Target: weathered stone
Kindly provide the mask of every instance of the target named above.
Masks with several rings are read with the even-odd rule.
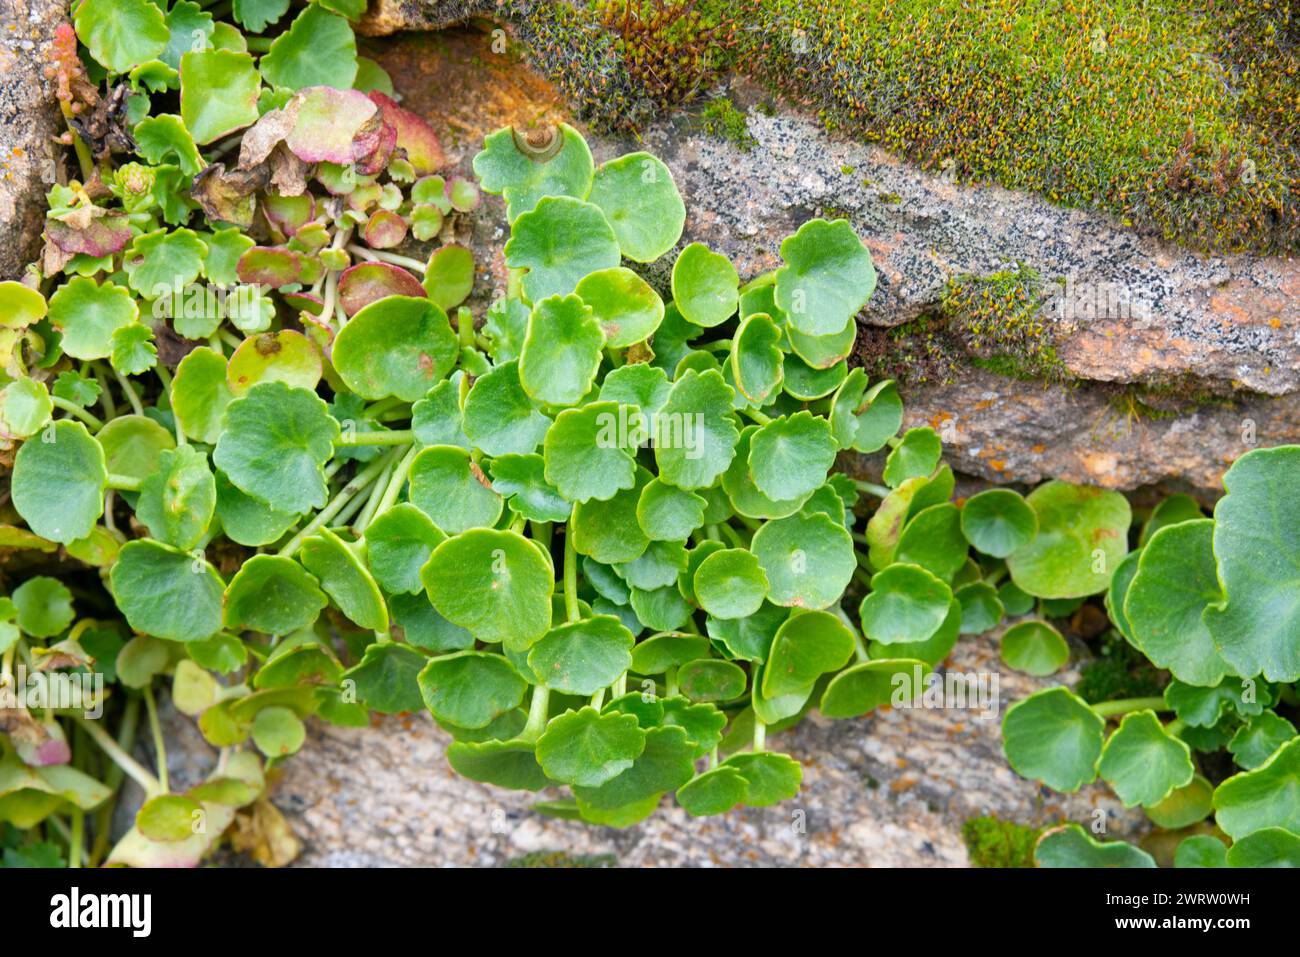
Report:
[[[449,736],[435,726],[427,713],[375,719],[367,729],[345,729],[313,723],[303,751],[286,761],[270,796],[303,844],[299,866],[492,866],[538,851],[561,851],[574,855],[611,855],[622,866],[962,866],[969,862],[959,831],[964,820],[986,814],[1037,826],[1070,820],[1091,828],[1102,820],[1108,836],[1138,839],[1149,827],[1140,809],[1125,809],[1101,784],[1059,796],[1017,776],[1007,765],[1000,745],[1000,719],[1006,708],[1039,688],[1079,677],[1072,668],[1046,681],[1008,672],[999,663],[995,637],[962,638],[949,664],[949,672],[998,677],[996,713],[983,718],[979,709],[888,709],[860,719],[829,721],[814,713],[793,731],[769,737],[768,747],[793,754],[804,766],[804,789],[796,799],[765,809],[743,809],[718,818],[692,819],[667,799],[649,820],[622,831],[549,818],[530,809],[533,801],[562,796],[559,790],[528,794],[478,784],[456,776],[444,759]],[[169,772],[180,787],[198,783],[216,762],[216,755],[192,730],[192,721],[168,710]]]
[[[51,85],[42,72],[50,60],[44,53],[58,23],[62,21],[66,5],[62,0],[7,0],[0,8],[0,131],[0,233],[5,237],[0,246],[0,279],[15,279],[37,254],[44,221],[44,194],[54,180],[55,147],[50,140],[61,132],[62,123]]]

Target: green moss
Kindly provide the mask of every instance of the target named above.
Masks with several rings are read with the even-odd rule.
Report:
[[[744,113],[737,109],[728,97],[719,97],[710,101],[701,113],[701,122],[705,130],[712,135],[719,136],[730,141],[743,151],[747,151],[757,144],[749,130]]]
[[[950,280],[942,302],[942,310],[977,365],[1011,377],[1066,381],[1071,377],[1057,356],[1047,318],[1050,295],[1036,271],[1022,265],[985,276],[964,275]]]
[[[536,851],[511,859],[504,865],[509,868],[607,868],[616,866],[616,858],[612,855],[572,855],[563,851]]]
[[[1098,656],[1083,667],[1075,690],[1081,698],[1090,703],[1119,699],[1155,696],[1161,693],[1163,685],[1159,672],[1119,634],[1109,631],[1102,640]]]
[[[990,816],[968,819],[962,826],[962,836],[973,866],[986,868],[1033,867],[1033,850],[1042,829],[1029,827]]]

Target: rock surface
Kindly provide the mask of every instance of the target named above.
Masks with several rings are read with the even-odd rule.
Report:
[[[988,814],[1036,826],[1071,820],[1091,829],[1101,821],[1109,838],[1138,838],[1147,827],[1140,809],[1125,810],[1106,788],[1094,784],[1073,795],[1058,796],[1014,775],[1003,759],[999,737],[1001,711],[1040,687],[1077,680],[1077,671],[1067,669],[1048,681],[1001,671],[995,637],[962,638],[947,667],[948,672],[998,677],[993,715],[985,719],[978,708],[886,710],[861,719],[832,722],[814,714],[793,731],[769,737],[769,747],[793,754],[804,766],[804,790],[796,799],[771,808],[749,809],[710,819],[692,819],[668,800],[644,823],[622,830],[552,819],[531,810],[533,801],[561,795],[558,790],[534,795],[477,784],[455,776],[444,760],[449,737],[425,714],[376,719],[368,729],[343,729],[312,722],[307,745],[287,762],[270,796],[303,844],[297,866],[495,866],[538,852],[611,856],[619,866],[963,866],[970,863],[959,831],[965,819]],[[168,722],[169,772],[180,787],[199,783],[215,763],[216,755],[193,729],[193,722],[172,712]]]
[[[67,6],[62,0],[8,0],[0,6],[0,213],[0,279],[17,279],[26,264],[37,255],[40,235],[44,224],[44,195],[53,179],[54,149],[50,139],[61,132],[61,121],[52,90],[41,72],[49,61],[43,52]]]

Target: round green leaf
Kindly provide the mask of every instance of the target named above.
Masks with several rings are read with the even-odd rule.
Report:
[[[604,163],[595,171],[588,200],[602,209],[617,237],[623,256],[636,262],[651,263],[674,247],[681,236],[687,211],[669,170],[659,159],[646,152],[634,152]]]
[[[871,591],[861,602],[860,611],[863,633],[870,640],[884,644],[913,643],[924,641],[933,635],[947,617],[952,594],[947,584],[919,566],[896,563],[875,574],[871,581]]]
[[[364,629],[382,633],[388,631],[389,621],[388,612],[382,596],[373,578],[352,549],[327,528],[322,528],[314,535],[304,540],[299,554],[302,564],[317,577],[322,588],[349,619]]]
[[[961,605],[961,620],[960,633],[965,634],[981,634],[997,626],[1003,618],[1004,608],[994,587],[985,582],[975,582],[956,588],[954,594]]]
[[[1258,769],[1237,774],[1222,782],[1215,791],[1213,803],[1216,811],[1216,824],[1235,841],[1263,828],[1280,827],[1300,834],[1300,803],[1295,799],[1300,786],[1300,738],[1295,738],[1279,749]]]
[[[13,605],[16,609],[16,623],[23,633],[39,638],[48,638],[60,634],[71,624],[75,616],[72,604],[72,594],[62,582],[47,576],[37,576],[28,580],[14,590],[11,597]]]
[[[489,643],[506,642],[507,648],[521,651],[532,645],[550,629],[555,574],[547,558],[524,537],[508,531],[476,529],[458,534],[437,546],[420,574],[431,603],[446,619],[472,632],[479,640]]]
[[[430,517],[440,530],[453,535],[471,528],[491,527],[501,515],[504,504],[467,450],[451,446],[432,446],[422,450],[413,461],[410,470],[410,500]]]
[[[538,791],[550,785],[550,781],[537,762],[533,744],[527,742],[490,740],[481,742],[455,741],[447,749],[448,762],[457,773],[468,779],[515,790]]]
[[[698,817],[724,814],[745,802],[748,794],[748,783],[737,767],[724,764],[698,775],[676,791],[676,801],[691,817]]]
[[[870,255],[846,220],[811,220],[782,242],[780,252],[785,264],[776,271],[775,299],[778,306],[788,316],[792,327],[810,336],[826,335],[841,329],[854,318],[875,289],[876,275]]]
[[[534,209],[542,198],[548,196],[564,196],[586,199],[593,185],[593,160],[588,146],[581,134],[566,124],[558,124],[561,141],[559,149],[546,160],[538,160],[520,151],[515,144],[514,131],[508,126],[485,137],[483,150],[473,158],[473,167],[483,191],[502,195],[507,203],[507,219],[512,223],[522,214]]]
[[[1147,815],[1158,826],[1171,831],[1190,826],[1207,818],[1212,812],[1212,800],[1213,786],[1202,776],[1198,774],[1187,784],[1172,791],[1164,800],[1145,808]]]
[[[255,123],[259,116],[257,107],[261,84],[261,78],[250,54],[240,51],[209,49],[184,53],[180,58],[181,116],[194,142],[199,145],[210,144],[237,130]],[[269,56],[260,61],[264,71]]]
[[[416,594],[424,590],[420,578],[420,569],[426,563],[434,548],[447,538],[425,513],[411,503],[400,503],[380,514],[366,528],[364,537],[366,558],[371,572],[382,587],[390,593]]]
[[[423,285],[429,299],[443,309],[450,309],[459,305],[468,297],[473,288],[475,270],[472,252],[464,247],[453,243],[438,248],[430,257],[425,270]]]
[[[691,661],[679,668],[678,679],[682,694],[694,701],[706,702],[731,700],[737,698],[745,692],[747,685],[747,677],[744,670],[732,662],[709,658]]]
[[[232,396],[226,377],[227,365],[226,357],[203,345],[191,351],[182,359],[176,370],[172,392],[172,410],[186,435],[193,440],[213,444],[220,434],[222,416]]]
[[[653,334],[663,319],[665,309],[663,301],[651,286],[637,274],[623,266],[590,273],[577,284],[575,292],[591,310],[605,337],[606,344],[612,348],[623,348],[645,340]]]
[[[646,747],[646,733],[640,729],[635,716],[615,713],[601,714],[591,707],[585,707],[577,711],[569,711],[552,719],[536,745],[537,760],[547,775],[554,780],[572,785],[595,788],[614,778],[632,766]]]
[[[1237,868],[1283,867],[1288,868],[1300,868],[1300,835],[1276,826],[1253,832],[1235,843],[1227,850],[1226,861],[1228,866]]]
[[[1227,600],[1221,607],[1207,607],[1203,618],[1223,659],[1238,674],[1245,676],[1263,675],[1267,680],[1290,682],[1300,679],[1300,604],[1294,600],[1300,584],[1300,501],[1293,491],[1300,462],[1300,447],[1251,450],[1236,461],[1223,477],[1226,494],[1215,507],[1213,548],[1218,564],[1218,577]]]
[[[987,489],[967,499],[961,509],[961,531],[972,546],[983,553],[998,558],[1005,558],[1032,541],[1039,530],[1037,515],[1020,494],[1011,489]]]
[[[767,314],[757,313],[745,318],[732,340],[731,361],[737,387],[746,398],[758,405],[765,405],[776,395],[784,381],[784,354],[781,350],[782,331]]]
[[[810,609],[826,608],[839,600],[852,576],[856,563],[852,540],[846,527],[823,514],[797,514],[765,523],[752,538],[751,549],[770,582],[769,600],[778,605]]]
[[[798,796],[802,781],[802,769],[798,762],[788,755],[772,752],[736,754],[726,760],[720,767],[732,767],[739,771],[747,782],[746,807],[767,807]]]
[[[897,445],[890,451],[882,474],[884,480],[890,487],[897,488],[908,479],[931,475],[938,466],[942,450],[940,438],[932,428],[927,426],[908,430]]]
[[[1064,598],[1085,597],[1105,590],[1115,569],[1127,552],[1127,533],[1132,513],[1127,500],[1119,493],[1052,480],[1035,489],[1026,499],[1038,517],[1039,533],[1031,542],[1008,557],[1007,562],[1013,583],[1026,592],[1040,598]]]
[[[191,549],[202,539],[214,514],[216,503],[216,482],[209,468],[206,455],[187,445],[160,453],[158,470],[143,481],[136,507],[137,518],[147,527],[154,538],[183,550]]]
[[[329,415],[326,404],[314,393],[277,382],[263,382],[252,387],[247,395],[230,401],[223,418],[223,428],[213,453],[213,461],[239,489],[280,511],[299,513],[322,507],[328,498],[323,466],[332,456],[335,442],[341,437],[338,423]]]
[[[901,706],[920,696],[925,689],[925,681],[932,667],[924,661],[907,658],[883,658],[855,664],[836,675],[827,686],[819,706],[820,713],[830,718],[849,718],[861,716],[886,705]]]
[[[676,541],[685,540],[703,524],[704,513],[707,503],[704,498],[692,492],[676,488],[655,478],[643,488],[638,501],[636,512],[638,523],[649,540]]]
[[[767,497],[774,500],[787,500],[809,495],[825,482],[827,473],[834,462],[837,450],[828,421],[805,410],[788,417],[775,419],[759,428],[750,439],[749,465],[755,485]]]
[[[786,355],[783,361],[784,389],[785,393],[800,401],[813,401],[830,395],[838,390],[846,380],[848,373],[847,364],[843,361],[838,362],[825,369],[818,369],[811,366],[798,355]]]
[[[769,699],[808,691],[822,674],[839,670],[853,654],[855,639],[853,632],[835,615],[828,612],[813,611],[793,615],[777,629],[763,673],[762,693]]]
[[[682,250],[673,267],[671,284],[674,302],[685,320],[695,325],[707,328],[719,325],[737,312],[739,279],[734,267],[725,255],[713,252],[703,243],[692,243]]]
[[[1023,777],[1040,780],[1055,790],[1065,792],[1075,791],[1096,778],[1098,760],[1102,754],[1104,722],[1085,702],[1064,687],[1052,687],[1036,693],[1012,706],[1005,715],[1002,727],[1004,750],[1013,769]]]
[[[1203,519],[1205,517],[1198,502],[1189,495],[1177,493],[1167,497],[1157,504],[1143,525],[1139,538],[1139,547],[1144,547],[1156,531],[1166,526],[1188,521]]]
[[[63,334],[61,345],[66,354],[77,359],[98,359],[108,357],[112,351],[112,339],[115,331],[138,320],[138,306],[128,290],[109,281],[99,284],[92,278],[77,276],[68,280],[51,296],[49,304],[49,322]]]
[[[894,553],[894,562],[917,564],[944,581],[951,581],[964,564],[967,556],[967,545],[960,528],[960,514],[958,508],[949,502],[926,507],[914,514],[904,527]]]
[[[1156,666],[1169,669],[1181,682],[1199,686],[1215,686],[1231,669],[1220,656],[1202,616],[1207,608],[1222,601],[1213,548],[1214,520],[1200,519],[1165,527],[1156,532],[1144,548],[1124,600],[1124,616],[1135,644]]]
[[[604,335],[590,308],[576,295],[557,295],[534,301],[518,366],[519,379],[525,391],[537,402],[553,405],[576,405],[592,387],[604,344]]]
[[[322,86],[347,89],[352,86],[357,70],[356,44],[352,28],[345,19],[328,12],[323,6],[313,3],[304,8],[287,30],[275,39],[268,52],[259,62],[262,75],[270,86],[297,91],[307,87]]]
[[[261,554],[249,558],[227,586],[224,599],[224,619],[226,627],[232,629],[247,629],[271,635],[285,635],[312,624],[328,603],[315,578],[296,562],[286,557]]]
[[[1152,805],[1164,800],[1172,791],[1189,783],[1194,773],[1189,747],[1165,730],[1151,710],[1126,713],[1119,727],[1106,742],[1098,768],[1100,774],[1109,783],[1127,808],[1139,804]]]
[[[240,544],[251,547],[271,544],[281,538],[299,519],[296,513],[279,511],[237,489],[223,472],[216,475],[216,514],[227,537]]]
[[[1045,832],[1039,839],[1034,852],[1034,859],[1038,867],[1051,868],[1155,868],[1157,863],[1147,853],[1123,841],[1095,841],[1079,824],[1068,824]]]
[[[140,833],[150,840],[166,843],[185,841],[194,835],[195,822],[202,819],[204,812],[201,804],[191,797],[175,794],[162,794],[147,800],[136,814],[135,823]]]
[[[532,646],[528,656],[529,667],[539,676],[547,687],[569,694],[589,696],[614,683],[631,665],[633,636],[615,616],[599,615],[558,626]]]
[[[406,296],[389,296],[365,306],[352,317],[335,339],[332,356],[335,368],[345,384],[364,399],[374,400],[394,396],[409,403],[420,399],[449,372],[456,362],[458,351],[457,339],[442,308],[428,299]]]
[[[719,619],[744,618],[756,613],[767,596],[769,588],[767,577],[754,554],[744,549],[734,548],[715,552],[704,559],[694,573],[693,588],[699,603],[709,615]]]
[[[627,449],[629,438],[636,439],[637,435],[628,436],[628,407],[612,402],[599,401],[561,412],[544,436],[544,477],[568,500],[581,503],[610,500],[634,486],[636,470],[634,459]],[[638,425],[633,423],[634,434]]]
[[[692,370],[684,373],[674,384],[668,398],[655,418],[653,439],[660,480],[683,489],[702,489],[712,486],[731,463],[739,435],[732,409],[733,392],[719,371],[711,370],[701,373]]]
[[[143,481],[158,469],[162,452],[175,447],[173,434],[153,419],[142,415],[119,415],[100,430],[96,437],[104,452],[108,472]]]
[[[1003,633],[1000,644],[1000,657],[1009,668],[1039,677],[1053,674],[1067,663],[1069,656],[1068,645],[1058,631],[1046,622],[1032,620],[1015,623]]]
[[[305,742],[306,730],[302,721],[291,708],[280,706],[273,706],[260,710],[253,722],[251,733],[254,742],[262,754],[270,758],[284,757],[296,753]]]
[[[920,660],[935,667],[949,657],[960,635],[961,615],[961,605],[955,596],[949,603],[947,614],[937,630],[928,638],[920,642],[898,642],[887,644],[872,640],[868,645],[868,654],[872,659],[881,660],[895,658],[908,658]]]
[[[84,0],[76,9],[74,20],[77,36],[87,47],[94,59],[114,73],[126,73],[134,66],[159,57],[167,45],[170,35],[162,9],[147,0]]]
[[[53,406],[48,389],[44,383],[32,379],[22,378],[13,381],[0,390],[0,427],[7,436],[17,438],[27,438],[43,428],[51,418]]]
[[[104,491],[107,483],[106,459],[102,448],[81,423],[65,420],[57,420],[39,436],[24,443],[16,455],[11,480],[11,493],[14,506],[33,532],[42,538],[66,545],[89,535],[103,512]]]
[[[750,518],[783,518],[797,512],[807,500],[810,494],[783,501],[774,501],[757,488],[750,465],[752,439],[760,426],[750,425],[743,429],[737,442],[735,455],[721,479],[722,487],[736,512]]]
[[[418,680],[420,692],[426,706],[437,719],[463,728],[476,729],[485,727],[501,715],[520,705],[528,685],[505,657],[481,652],[467,651],[431,659],[420,673]]]
[[[614,232],[598,207],[569,197],[547,196],[538,201],[534,209],[518,217],[504,251],[506,263],[510,268],[528,270],[523,278],[523,291],[528,301],[536,303],[552,295],[566,296],[574,291],[579,281],[590,273],[620,265],[620,251]]]
[[[1207,834],[1191,835],[1180,843],[1175,853],[1174,866],[1180,868],[1211,867],[1227,867],[1226,848],[1221,840]]]
[[[709,641],[700,635],[665,633],[652,636],[636,644],[632,652],[631,670],[638,674],[649,675],[663,674],[669,669],[709,655]]]
[[[224,584],[213,568],[197,553],[193,555],[154,541],[143,539],[129,542],[123,546],[111,570],[110,577],[114,599],[133,629],[154,636],[180,642],[200,641],[209,638],[221,629]]]

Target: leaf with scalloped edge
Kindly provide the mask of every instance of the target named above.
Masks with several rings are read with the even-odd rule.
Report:
[[[138,64],[158,58],[166,46],[170,36],[163,10],[148,0],[84,0],[75,10],[74,19],[77,38],[84,43],[96,61],[116,73],[125,73]]]
[[[1223,478],[1226,495],[1217,502],[1214,514],[1213,551],[1217,561],[1218,577],[1226,598],[1222,605],[1212,605],[1203,612],[1205,623],[1222,658],[1237,673],[1244,676],[1263,675],[1267,680],[1292,682],[1300,678],[1300,604],[1295,600],[1300,583],[1300,523],[1300,501],[1294,493],[1295,477],[1300,466],[1300,447],[1250,450],[1233,464]]]
[[[337,335],[332,351],[334,367],[345,385],[363,398],[373,400],[394,396],[406,402],[418,401],[455,366],[459,350],[457,339],[442,308],[428,299],[405,296],[390,296],[369,304],[358,311]]]
[[[470,631],[479,640],[490,643],[504,642],[508,650],[524,651],[550,630],[555,573],[548,559],[529,541],[512,532],[486,529],[473,529],[454,536],[436,547],[421,571],[421,579],[431,603],[447,620]]]
[[[223,417],[223,428],[213,452],[213,461],[239,489],[280,511],[300,513],[323,506],[328,498],[323,466],[331,458],[340,435],[339,425],[329,414],[326,404],[314,393],[277,382],[264,382],[253,386],[246,395],[229,402]]]
[[[842,329],[865,304],[876,287],[876,275],[870,254],[847,221],[810,220],[782,242],[780,252],[785,264],[776,271],[775,299],[778,305],[787,316],[793,328],[812,336],[826,335]]]
[[[1068,792],[1077,790],[1095,779],[1103,747],[1104,721],[1084,701],[1064,687],[1057,686],[1040,691],[1017,703],[1007,710],[1002,726],[1003,747],[1011,767],[1023,777],[1039,780],[1056,791]]]
[[[526,298],[533,303],[554,295],[565,296],[573,292],[579,282],[588,274],[620,265],[620,253],[615,234],[598,207],[567,196],[548,196],[540,199],[535,208],[519,217],[504,248],[505,261],[509,267],[527,270],[522,279],[522,287]]]
[[[113,595],[128,623],[137,631],[174,641],[187,642],[207,639],[221,630],[224,584],[211,565],[199,556],[147,539],[138,539],[123,546],[110,573]]]
[[[16,455],[11,478],[11,493],[14,506],[34,533],[45,539],[67,545],[89,535],[103,512],[107,473],[105,454],[99,442],[90,435],[83,424],[62,419],[54,422],[42,435],[24,443]]]

